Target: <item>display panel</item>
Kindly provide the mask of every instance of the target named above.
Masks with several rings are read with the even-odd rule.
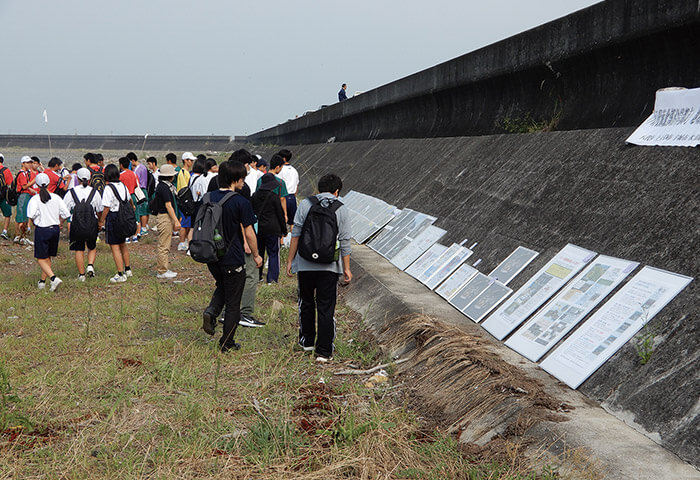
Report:
[[[491,278],[491,282],[482,293],[463,310],[463,313],[472,320],[478,323],[505,298],[512,293],[512,289]]]
[[[382,254],[382,250],[389,239],[390,239],[395,235],[397,230],[401,228],[401,226],[410,220],[410,217],[417,213],[409,209],[403,209],[405,210],[398,211],[392,220],[366,245],[370,248],[378,253]]]
[[[425,271],[431,265],[448,249],[448,247],[439,243],[435,243],[422,255],[404,271],[408,274],[417,279],[419,275]]]
[[[537,361],[553,347],[595,307],[603,300],[640,264],[607,256],[600,256],[593,261],[553,298],[548,304],[529,320],[507,341],[506,345],[533,361]]]
[[[396,235],[387,245],[387,247],[384,251],[384,257],[390,260],[415,240],[420,234],[431,226],[435,222],[436,218],[422,213],[416,212],[416,215],[411,219],[413,220],[400,231]]]
[[[682,290],[693,280],[692,278],[646,266],[637,274],[541,363],[542,368],[572,388],[577,388],[631,338]]]
[[[464,247],[454,243],[446,250],[417,276],[416,278],[420,281],[425,284],[430,277],[436,273],[438,269],[442,266],[451,258]]]
[[[390,262],[403,271],[424,253],[442,237],[446,234],[446,231],[433,225],[429,225],[421,232],[407,245],[397,254],[390,258]]]
[[[492,283],[492,279],[481,273],[476,273],[449,301],[449,303],[459,310],[462,311],[471,303]]]
[[[528,281],[506,302],[490,315],[482,325],[488,331],[497,339],[501,340],[531,315],[538,308],[560,289],[567,282],[590,261],[595,257],[596,253],[574,245],[568,244],[560,251]]]
[[[435,290],[437,293],[444,298],[449,301],[471,278],[479,272],[476,269],[466,264],[463,264]]]
[[[344,197],[340,200],[350,209],[351,226],[354,240],[359,243],[364,243],[392,220],[395,215],[396,209],[392,206],[381,200],[355,191],[351,191]]]
[[[474,253],[465,247],[460,247],[456,253],[443,264],[437,270],[424,284],[429,288],[434,289],[448,277],[467,259]]]
[[[504,285],[506,285],[516,276],[533,260],[538,256],[538,252],[521,246],[519,246],[500,264],[488,275]]]

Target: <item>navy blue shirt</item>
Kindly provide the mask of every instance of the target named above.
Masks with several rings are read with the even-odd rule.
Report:
[[[241,225],[244,227],[250,226],[256,223],[257,219],[250,203],[242,195],[238,194],[233,196],[223,204],[222,221],[224,230],[223,235],[227,242],[231,242],[228,252],[219,261],[220,265],[236,267],[245,265],[245,259],[241,229]],[[230,190],[217,190],[210,193],[211,200],[216,202],[222,199]]]

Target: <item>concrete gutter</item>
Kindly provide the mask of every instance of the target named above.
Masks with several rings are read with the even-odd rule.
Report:
[[[494,339],[483,329],[464,316],[436,294],[405,273],[400,271],[383,258],[365,246],[354,245],[352,254],[353,282],[345,291],[345,302],[353,309],[362,314],[366,325],[379,329],[389,320],[408,313],[426,314],[439,319],[445,323],[457,326],[467,333],[482,338],[505,362],[522,370],[524,374],[541,383],[548,394],[575,409],[565,413],[566,421],[557,423],[543,420],[528,433],[540,439],[542,444],[547,444],[551,453],[556,454],[566,449],[585,449],[604,474],[606,479],[616,480],[639,479],[700,479],[700,472],[643,434],[609,413],[577,391],[572,390],[541,369],[534,363],[521,356]],[[494,419],[493,429],[498,430],[498,420]]]

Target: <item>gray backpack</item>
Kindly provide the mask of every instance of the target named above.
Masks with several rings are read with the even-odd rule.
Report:
[[[211,194],[207,193],[202,200],[202,204],[197,213],[196,219],[193,224],[193,234],[192,239],[189,244],[189,249],[192,259],[201,263],[214,263],[219,261],[226,253],[230,247],[232,240],[228,241],[224,238],[222,220],[223,203],[238,193],[234,192],[229,192],[217,202],[213,202],[210,198]]]

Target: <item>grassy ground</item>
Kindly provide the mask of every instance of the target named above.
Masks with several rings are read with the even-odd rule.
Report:
[[[155,279],[153,235],[131,248],[134,277],[121,286],[108,284],[115,270],[106,245],[99,244],[96,278],[80,284],[66,241],[62,240],[54,271],[65,281],[56,293],[36,289],[39,271],[29,248],[2,242],[0,251],[0,478],[215,478],[258,479],[291,478],[314,479],[355,478],[437,479],[556,478],[556,473],[515,471],[506,464],[478,463],[462,454],[453,439],[437,430],[429,430],[416,413],[401,404],[400,385],[384,384],[373,388],[365,386],[368,376],[336,376],[334,372],[348,367],[367,368],[384,361],[356,316],[340,304],[338,311],[339,328],[335,361],[328,365],[316,365],[311,356],[292,350],[297,335],[295,280],[284,278],[279,285],[259,287],[257,316],[268,323],[264,329],[239,328],[236,337],[243,346],[239,352],[217,353],[217,340],[201,332],[201,313],[213,288],[205,267],[173,251],[177,282]]]

